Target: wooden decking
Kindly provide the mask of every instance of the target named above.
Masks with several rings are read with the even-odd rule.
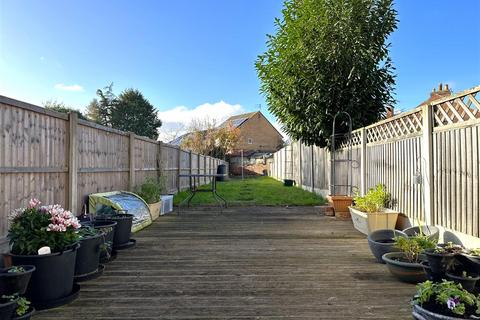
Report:
[[[116,260],[106,266],[105,274],[99,279],[83,283],[80,297],[70,305],[38,313],[35,319],[288,319],[411,319],[409,300],[415,289],[413,285],[401,283],[392,278],[384,265],[375,263],[364,236],[353,229],[350,221],[342,221],[316,214],[314,208],[244,207],[227,209],[221,216],[212,208],[190,210],[179,217],[173,215],[161,217],[151,226],[135,235],[137,247],[121,252]]]

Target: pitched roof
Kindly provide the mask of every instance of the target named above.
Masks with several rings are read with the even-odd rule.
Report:
[[[220,127],[224,127],[228,124],[231,123],[236,129],[246,121],[252,117],[260,111],[255,111],[257,112],[252,112],[238,115],[232,116],[223,122],[220,126]]]

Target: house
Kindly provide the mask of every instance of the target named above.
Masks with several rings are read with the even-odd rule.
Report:
[[[229,167],[231,173],[241,175],[243,167],[243,174],[249,175],[254,174],[263,174],[267,168],[266,163],[266,159],[272,156],[272,154],[282,148],[284,143],[282,135],[268,120],[260,111],[233,116],[227,119],[221,126],[225,126],[230,125],[240,130],[240,139],[234,151],[230,154],[228,158],[230,166]]]

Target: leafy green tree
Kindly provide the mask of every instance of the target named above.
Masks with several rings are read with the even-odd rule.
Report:
[[[157,129],[161,127],[162,123],[158,116],[154,106],[147,100],[139,90],[135,89],[125,89],[118,97],[116,101],[112,106],[111,113],[111,126],[117,129],[133,132],[138,135],[145,136],[153,139],[157,139],[158,135]]]
[[[117,98],[113,92],[113,83],[110,84],[102,89],[98,89],[96,93],[98,98],[94,98],[87,107],[87,117],[91,120],[99,124],[107,126],[111,126],[111,114],[113,107],[117,102]]]
[[[397,21],[393,0],[285,0],[282,19],[275,19],[277,30],[275,35],[267,35],[267,51],[257,58],[256,67],[261,83],[261,91],[266,97],[270,110],[281,122],[285,131],[294,139],[299,139],[308,144],[327,145],[331,132],[333,117],[339,111],[346,111],[351,115],[354,127],[366,126],[385,116],[385,106],[394,103],[392,92],[395,82],[394,69],[389,54],[388,36],[396,29]],[[346,128],[346,121],[340,121],[339,127]]]
[[[65,105],[65,104],[66,103],[52,99],[44,102],[43,103],[43,107],[47,109],[52,110],[57,112],[66,113],[72,112],[77,113],[78,117],[78,118],[86,120],[88,119],[83,115],[81,111],[78,110]]]

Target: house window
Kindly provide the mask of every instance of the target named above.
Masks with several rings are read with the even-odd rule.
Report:
[[[253,144],[253,139],[252,138],[248,138],[247,141],[248,144]]]

